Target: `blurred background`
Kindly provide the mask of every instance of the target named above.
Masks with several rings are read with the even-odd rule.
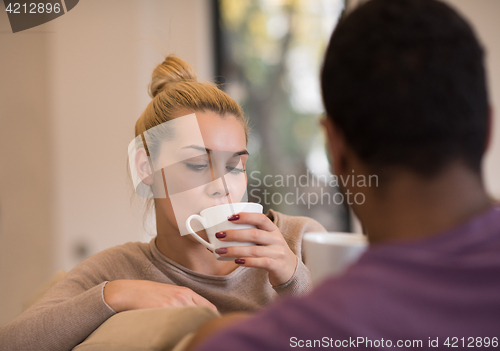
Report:
[[[133,198],[126,167],[128,143],[132,140],[135,122],[149,102],[147,87],[153,69],[168,53],[174,53],[192,65],[201,80],[215,81],[242,105],[252,127],[248,148],[251,155],[248,165],[249,177],[249,199],[288,214],[313,216],[329,230],[356,230],[348,213],[342,205],[327,204],[325,197],[316,204],[295,201],[290,206],[282,198],[287,194],[333,194],[338,190],[328,184],[329,170],[324,148],[324,138],[318,124],[323,112],[318,82],[322,54],[330,34],[344,6],[342,0],[81,0],[73,10],[51,22],[19,33],[12,33],[4,6],[0,5],[0,272],[0,326],[21,313],[23,303],[59,269],[69,270],[86,257],[107,248],[129,241],[149,241],[154,235],[153,217],[144,223],[142,201]],[[494,108],[500,106],[500,23],[497,19],[500,3],[496,0],[447,0],[471,21],[486,48],[491,102]],[[494,197],[500,197],[500,125],[495,115],[493,139],[484,164],[486,186]],[[309,181],[299,189],[286,180],[286,176],[306,177]],[[347,7],[355,6],[357,1],[351,1]],[[266,175],[269,186],[262,183]],[[264,199],[265,189],[270,194]]]

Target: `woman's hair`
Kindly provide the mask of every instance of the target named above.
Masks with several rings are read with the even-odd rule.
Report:
[[[176,131],[166,127],[164,123],[179,117],[192,113],[209,111],[219,114],[222,119],[232,115],[241,121],[245,131],[246,141],[248,141],[248,123],[239,105],[228,95],[212,83],[198,82],[194,71],[190,65],[174,55],[168,55],[163,62],[154,69],[149,87],[149,94],[153,98],[135,124],[135,137],[141,136],[144,142],[144,132],[148,131],[147,145],[143,143],[148,155],[156,155],[162,141],[171,139]],[[146,209],[146,214],[154,202],[149,200]],[[136,143],[137,148],[143,147],[142,143]]]
[[[247,140],[248,140],[248,124],[239,105],[228,95],[212,83],[198,82],[194,71],[191,66],[184,61],[173,55],[168,55],[164,61],[154,69],[149,87],[149,94],[153,99],[135,124],[135,137],[139,136],[147,130],[178,117],[195,112],[213,111],[223,118],[232,115],[242,122]],[[147,147],[153,147],[149,139]]]

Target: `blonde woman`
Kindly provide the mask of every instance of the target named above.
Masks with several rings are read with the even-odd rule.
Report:
[[[80,263],[34,305],[13,321],[0,329],[0,350],[69,350],[84,340],[89,334],[110,317],[123,311],[158,307],[181,306],[208,306],[222,313],[241,311],[253,311],[267,304],[280,295],[298,295],[308,291],[311,283],[307,269],[302,261],[301,242],[303,232],[325,230],[314,220],[303,217],[291,217],[271,210],[266,215],[259,213],[239,213],[229,219],[234,223],[255,225],[255,229],[228,230],[217,235],[220,241],[254,242],[254,246],[226,247],[216,251],[220,256],[231,260],[221,261],[190,235],[183,235],[182,224],[188,214],[198,213],[205,208],[243,199],[246,189],[246,177],[243,165],[246,158],[247,123],[239,106],[226,94],[213,85],[198,82],[191,67],[179,58],[169,56],[154,70],[150,90],[152,100],[135,125],[136,144],[132,163],[141,181],[136,190],[145,189],[153,195],[151,201],[155,211],[157,235],[150,243],[130,243],[105,250]],[[224,176],[209,182],[195,183],[208,174],[214,179],[209,163],[211,152],[228,155],[223,167]],[[193,138],[202,141],[202,145],[192,142]],[[158,164],[170,158],[167,166]],[[198,233],[206,239],[206,233],[202,230]],[[166,178],[171,182],[165,190]],[[175,127],[164,128],[168,124]]]

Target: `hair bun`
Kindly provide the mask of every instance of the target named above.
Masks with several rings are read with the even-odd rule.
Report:
[[[156,67],[152,74],[152,79],[149,88],[149,95],[153,98],[170,84],[182,81],[196,81],[196,76],[194,70],[189,64],[174,55],[168,55],[162,63]]]

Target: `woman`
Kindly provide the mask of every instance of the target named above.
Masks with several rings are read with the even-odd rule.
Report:
[[[69,350],[82,341],[96,328],[115,313],[129,310],[158,307],[198,305],[211,307],[223,313],[237,311],[253,311],[267,304],[279,295],[305,293],[310,287],[310,278],[301,258],[301,235],[307,231],[324,231],[323,227],[313,220],[302,217],[291,217],[272,211],[266,215],[258,213],[240,213],[229,219],[235,223],[255,225],[256,229],[229,230],[216,236],[222,241],[254,242],[254,246],[230,247],[217,250],[218,255],[232,260],[221,261],[214,259],[214,255],[185,232],[184,223],[187,216],[211,206],[245,199],[246,179],[244,164],[246,157],[247,125],[239,106],[226,94],[213,85],[197,82],[193,71],[184,61],[169,55],[154,71],[150,89],[152,100],[136,124],[131,164],[137,192],[153,201],[156,217],[157,236],[149,243],[129,243],[100,252],[79,264],[35,304],[13,321],[0,329],[1,349],[44,350]],[[206,237],[202,229],[199,234]]]

